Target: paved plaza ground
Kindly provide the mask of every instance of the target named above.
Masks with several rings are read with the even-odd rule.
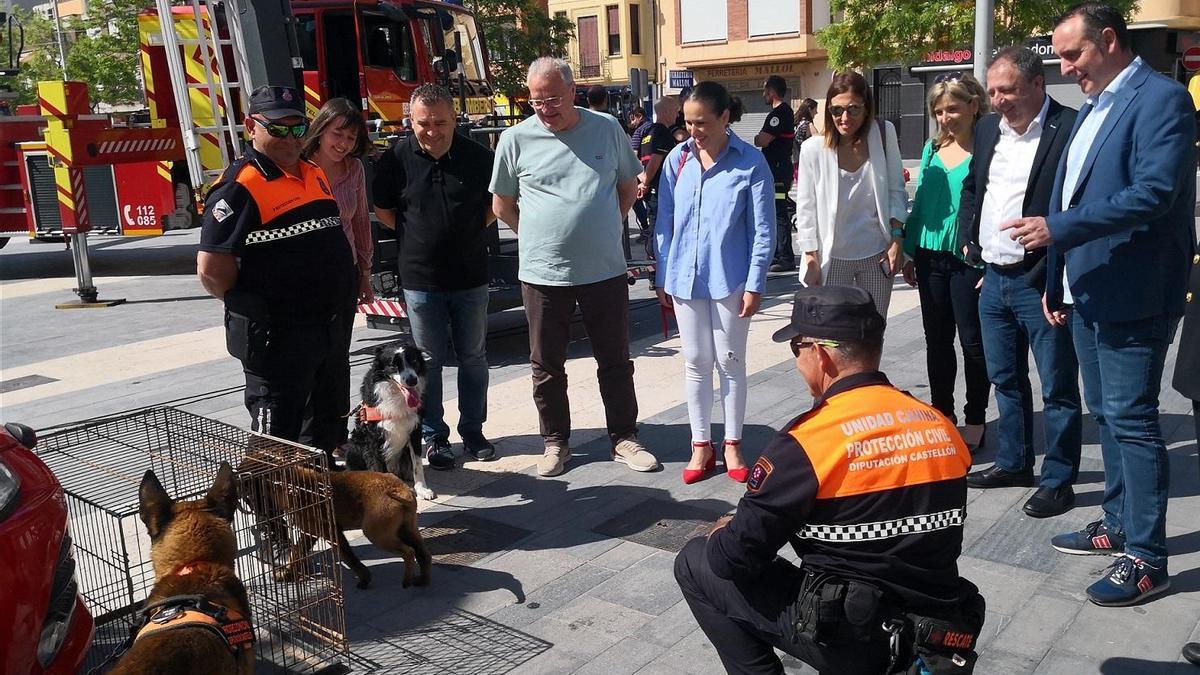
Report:
[[[494,316],[489,345],[491,372],[487,434],[497,442],[499,461],[467,462],[451,472],[426,472],[438,499],[421,504],[420,523],[430,541],[442,540],[431,587],[400,589],[401,562],[359,538],[353,542],[375,576],[370,590],[345,583],[347,626],[358,671],[465,673],[721,673],[715,653],[695,624],[672,577],[673,554],[685,540],[734,507],[743,488],[721,474],[689,486],[679,479],[690,452],[678,335],[664,337],[659,313],[644,282],[632,291],[632,338],[643,440],[664,465],[658,473],[638,474],[611,460],[586,336],[576,325],[568,367],[574,424],[573,459],[562,476],[538,479],[533,467],[541,447],[530,389],[527,336],[520,312]],[[54,310],[54,303],[70,299],[73,282],[69,256],[58,246],[13,241],[0,254],[0,418],[43,428],[163,403],[244,427],[240,366],[225,354],[220,303],[207,297],[194,278],[195,231],[143,241],[98,240],[92,259],[102,297],[126,297],[126,304],[106,310]],[[1086,417],[1077,509],[1055,519],[1031,520],[1020,509],[1032,489],[970,490],[961,573],[978,585],[989,603],[977,674],[1194,673],[1178,654],[1183,642],[1200,639],[1200,471],[1188,401],[1164,386],[1160,410],[1171,459],[1171,499],[1168,517],[1171,589],[1149,605],[1122,609],[1100,608],[1085,600],[1084,590],[1108,564],[1107,558],[1062,556],[1049,548],[1049,537],[1098,518],[1103,476],[1095,425]],[[747,361],[751,386],[743,448],[750,463],[774,430],[811,404],[786,345],[773,344],[769,336],[788,317],[795,276],[774,275],[761,314],[752,324]],[[925,398],[928,392],[923,338],[916,292],[898,282],[889,317],[883,369],[897,385]],[[354,390],[373,348],[399,336],[359,325],[352,348]],[[447,399],[455,397],[454,368],[446,369]],[[993,450],[986,447],[975,459],[979,467],[990,463]],[[989,437],[996,438],[994,403],[989,412]],[[447,400],[448,423],[455,426],[455,402]],[[789,673],[813,672],[791,661]]]

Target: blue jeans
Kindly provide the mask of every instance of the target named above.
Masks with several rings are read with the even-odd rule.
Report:
[[[1169,461],[1159,422],[1159,394],[1166,353],[1179,320],[1162,315],[1134,321],[1105,323],[1088,321],[1075,314],[1073,336],[1083,380],[1085,401],[1098,426],[1104,464],[1105,482],[1103,505],[1105,527],[1125,534],[1127,553],[1165,570],[1167,556],[1165,522],[1169,484]]]
[[[458,393],[460,417],[457,427],[460,436],[465,433],[480,433],[486,418],[489,375],[486,353],[488,286],[483,285],[470,289],[451,291],[420,291],[405,289],[404,294],[412,336],[416,345],[426,350],[430,356],[422,414],[422,432],[426,439],[434,437],[448,439],[449,429],[443,418],[442,366],[446,360],[448,346],[452,341],[458,364]]]
[[[979,310],[988,376],[994,388],[999,414],[999,448],[994,463],[1006,471],[1023,471],[1033,468],[1035,457],[1033,439],[1033,401],[1028,369],[1028,352],[1032,350],[1042,390],[1045,453],[1039,486],[1055,488],[1073,484],[1077,477],[1081,450],[1081,407],[1078,383],[1078,363],[1069,326],[1056,327],[1049,324],[1043,313],[1040,292],[1025,282],[1025,269],[1003,270],[988,264],[979,301]]]

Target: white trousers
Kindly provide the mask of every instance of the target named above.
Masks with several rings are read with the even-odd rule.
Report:
[[[712,372],[715,366],[719,376],[725,427],[725,440],[741,440],[746,408],[746,370],[745,359],[750,319],[738,317],[742,296],[741,290],[720,300],[673,298],[675,315],[680,333],[685,364],[684,382],[693,441],[710,441],[713,400]]]

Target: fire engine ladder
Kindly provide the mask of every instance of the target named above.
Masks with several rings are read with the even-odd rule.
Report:
[[[196,192],[218,176],[233,158],[242,155],[242,126],[236,123],[234,96],[239,96],[244,111],[248,95],[240,81],[230,78],[223,47],[232,47],[238,73],[247,73],[247,60],[239,22],[228,16],[229,39],[222,39],[219,34],[216,9],[214,0],[188,0],[196,27],[196,38],[184,38],[177,34],[170,0],[156,0],[163,42],[175,104],[180,124],[191,185]],[[192,90],[200,90],[209,100],[216,124],[212,126],[197,126],[191,106]],[[201,159],[200,146],[201,134],[216,134],[221,158],[220,168],[206,169]],[[197,47],[203,66],[203,81],[190,82],[181,55],[181,48]]]

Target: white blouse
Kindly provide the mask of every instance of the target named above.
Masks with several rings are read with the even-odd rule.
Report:
[[[850,172],[839,168],[839,207],[837,211],[832,244],[829,257],[841,260],[857,260],[875,256],[887,248],[888,241],[880,230],[873,181],[867,176],[868,162],[864,162],[856,171]]]

